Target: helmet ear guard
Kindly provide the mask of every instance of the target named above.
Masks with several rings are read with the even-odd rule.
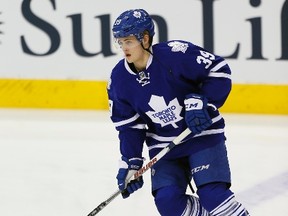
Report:
[[[150,37],[153,37],[155,33],[154,30],[154,24],[152,19],[148,13],[143,9],[132,9],[124,12],[118,17],[114,23],[113,27],[112,29],[114,38],[119,38],[131,36],[135,36],[139,42],[140,41],[142,40],[144,35],[144,31],[148,32]]]

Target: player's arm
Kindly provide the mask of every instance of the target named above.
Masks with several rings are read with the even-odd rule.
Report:
[[[222,58],[200,48],[198,49],[194,49],[190,57],[193,61],[187,62],[188,68],[190,68],[193,73],[187,73],[188,78],[194,81],[196,80],[198,84],[198,91],[191,94],[186,95],[185,104],[185,108],[186,112],[185,119],[188,126],[191,130],[194,130],[194,133],[200,133],[204,130],[212,125],[216,121],[220,119],[218,108],[220,108],[225,102],[231,90],[231,71],[226,61]]]
[[[119,133],[120,148],[121,158],[119,164],[119,168],[117,176],[117,181],[119,189],[122,191],[122,197],[125,198],[129,197],[131,193],[137,190],[143,186],[143,180],[142,176],[135,180],[129,181],[131,176],[138,170],[142,167],[144,158],[142,157],[143,145],[145,139],[146,133],[145,125],[138,114],[130,107],[128,103],[120,100],[110,87],[108,91],[109,102],[111,117],[116,129]]]
[[[146,133],[144,126],[141,121],[138,114],[127,117],[125,114],[125,118],[122,114],[122,121],[116,121],[116,119],[119,119],[119,116],[112,115],[111,117],[119,133],[120,147],[120,151],[122,156],[120,160],[118,173],[116,177],[119,189],[122,191],[122,197],[125,198],[129,197],[133,192],[139,189],[143,186],[143,177],[141,176],[137,179],[130,181],[131,176],[138,170],[142,167],[144,159],[142,156],[143,144],[145,139]]]
[[[231,80],[231,71],[229,66],[225,60],[221,57],[213,54],[207,51],[199,50],[199,53],[196,58],[196,61],[200,70],[201,74],[199,74],[201,82],[201,86],[200,89],[199,94],[205,96],[208,100],[209,103],[219,108],[224,104],[231,90],[232,83]]]
[[[127,158],[138,157],[142,156],[143,145],[145,140],[146,134],[146,130],[145,125],[138,114],[133,111],[129,106],[125,105],[120,105],[119,102],[112,101],[110,97],[109,102],[113,104],[113,105],[110,105],[111,115],[110,117],[115,127],[118,132],[118,136],[120,143],[120,150],[121,154]]]

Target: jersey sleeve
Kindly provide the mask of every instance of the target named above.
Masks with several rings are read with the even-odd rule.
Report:
[[[146,132],[145,125],[138,114],[134,111],[130,104],[121,97],[122,92],[122,88],[118,88],[117,85],[110,81],[110,83],[107,89],[108,96],[109,102],[109,108],[111,116],[110,117],[115,127],[119,134],[120,148],[120,153],[124,156],[128,158],[138,157],[142,157],[143,145],[145,140]]]
[[[191,46],[193,47],[189,47],[188,55],[185,59],[184,65],[187,69],[185,73],[190,79],[198,84],[199,94],[203,95],[207,98],[209,102],[219,108],[224,104],[231,90],[232,83],[231,82],[231,72],[230,68],[225,59],[219,56],[209,52],[200,47],[196,46]]]
[[[220,108],[225,102],[231,90],[232,85],[231,76],[231,71],[229,66],[225,60],[221,57],[207,52],[205,52],[207,57],[206,58],[211,64],[206,65],[204,69],[208,70],[208,74],[201,84],[200,93],[206,97],[207,97],[208,101],[214,105],[218,108]]]

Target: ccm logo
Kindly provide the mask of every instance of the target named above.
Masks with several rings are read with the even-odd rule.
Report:
[[[191,173],[192,175],[200,171],[207,170],[209,169],[210,165],[211,164],[206,164],[208,165],[202,165],[195,168],[191,169]]]
[[[203,108],[203,101],[199,99],[195,98],[191,98],[187,99],[184,101],[185,105],[185,109],[186,111],[195,110],[199,110]]]

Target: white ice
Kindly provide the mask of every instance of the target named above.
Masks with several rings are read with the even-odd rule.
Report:
[[[118,143],[117,134],[106,111],[81,111],[61,110],[0,109],[0,216],[85,216],[117,190],[115,175],[118,169]],[[226,126],[227,144],[233,180],[232,190],[236,193],[237,198],[247,207],[250,212],[251,216],[288,216],[288,116],[222,114],[226,119]],[[121,215],[158,216],[150,190],[149,170],[144,176],[145,186],[124,201],[121,196],[117,197],[98,214],[104,216]]]

